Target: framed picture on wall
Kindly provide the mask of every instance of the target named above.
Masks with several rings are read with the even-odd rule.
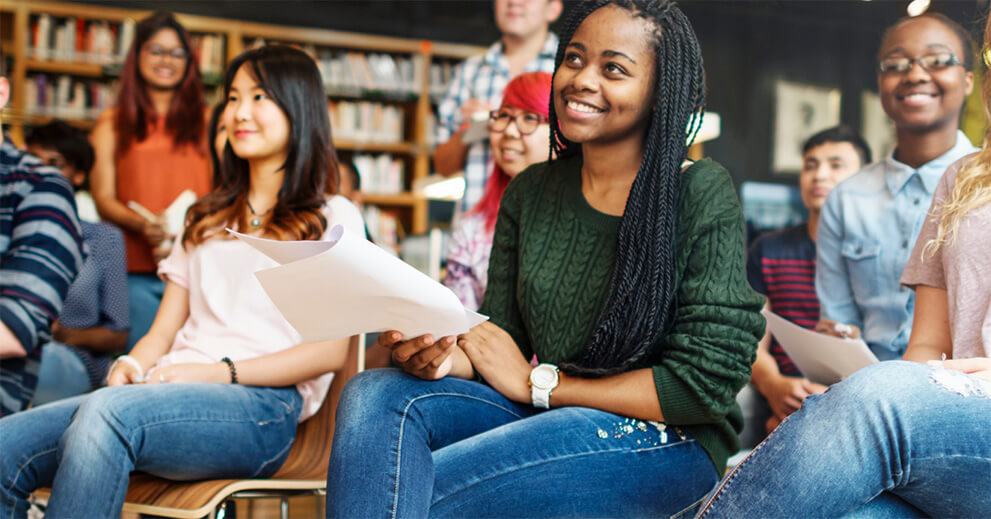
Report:
[[[870,148],[875,161],[883,159],[894,150],[896,139],[894,123],[888,117],[882,107],[879,95],[872,91],[866,90],[861,93],[861,133]]]
[[[840,102],[841,96],[839,88],[831,88],[781,80],[775,84],[775,120],[772,159],[773,170],[778,173],[799,173],[802,167],[802,145],[812,135],[824,129],[840,123]]]

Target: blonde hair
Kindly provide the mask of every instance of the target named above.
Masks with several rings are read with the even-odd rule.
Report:
[[[991,125],[985,130],[982,149],[974,156],[964,162],[959,169],[954,186],[950,194],[939,207],[934,206],[928,217],[939,219],[936,237],[928,242],[923,250],[923,258],[933,256],[941,246],[951,243],[955,240],[960,224],[969,213],[991,202]],[[991,68],[986,67],[982,83],[982,96],[986,120],[991,120]],[[991,42],[991,17],[989,17],[985,30],[985,47],[981,53],[987,65]]]

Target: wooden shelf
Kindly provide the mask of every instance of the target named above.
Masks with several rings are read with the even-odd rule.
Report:
[[[99,64],[78,62],[70,62],[49,60],[27,59],[25,62],[26,69],[30,71],[51,73],[56,74],[65,74],[77,76],[96,77],[104,77],[104,66]]]
[[[412,142],[405,142],[389,144],[366,142],[359,142],[334,139],[334,145],[336,149],[341,150],[390,153],[411,154],[416,150]]]
[[[405,207],[412,207],[421,201],[425,201],[427,199],[415,195],[409,192],[392,195],[368,193],[363,192],[362,195],[365,203],[384,206]]]
[[[19,117],[5,112],[3,116],[5,124],[14,124],[26,126],[38,126],[46,124],[55,119],[61,120],[71,125],[89,131],[95,126],[95,119],[75,118],[68,118],[45,115],[37,115],[33,114]]]
[[[193,33],[207,33],[221,36],[224,40],[225,57],[228,64],[259,36],[270,42],[284,42],[360,52],[408,56],[412,58],[416,77],[421,79],[413,92],[373,90],[327,91],[329,97],[400,105],[404,115],[404,130],[407,141],[389,144],[335,140],[335,147],[342,151],[396,154],[403,159],[407,178],[413,182],[430,174],[430,153],[428,149],[427,121],[432,113],[428,66],[439,60],[458,60],[485,52],[483,47],[328,30],[319,28],[292,27],[176,13],[177,20]],[[10,77],[14,85],[21,86],[28,75],[39,73],[62,74],[78,77],[108,80],[118,76],[120,66],[36,59],[28,51],[31,18],[44,12],[56,18],[69,17],[90,20],[106,20],[116,24],[125,20],[140,20],[151,14],[149,10],[122,8],[42,0],[0,0],[0,12],[4,13],[4,32],[0,47],[4,56],[13,58]],[[427,200],[423,196],[406,192],[394,195],[365,193],[366,203],[397,210],[402,228],[414,234],[425,233],[428,227]],[[5,129],[9,128],[16,142],[22,142],[25,128],[47,122],[55,117],[25,114],[26,96],[23,88],[14,88],[9,110],[4,111]],[[96,121],[78,118],[67,121],[80,128],[91,129]],[[204,77],[204,84],[221,84],[222,75]]]

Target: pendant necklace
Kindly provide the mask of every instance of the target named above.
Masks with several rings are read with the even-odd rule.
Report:
[[[272,208],[265,212],[260,215],[256,213],[249,200],[246,199],[246,202],[252,217],[249,221],[249,225],[253,228],[257,228],[261,226],[261,218],[265,217],[268,213],[272,211]]]

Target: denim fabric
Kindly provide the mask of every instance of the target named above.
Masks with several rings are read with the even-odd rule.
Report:
[[[142,273],[128,273],[127,278],[127,285],[130,308],[129,316],[130,326],[126,348],[128,353],[133,347],[149,330],[157,313],[158,308],[164,293],[165,283],[154,274]]]
[[[817,238],[816,290],[820,303],[822,316],[835,321],[859,326],[867,343],[880,360],[892,360],[902,357],[910,335],[914,303],[914,292],[900,286],[900,279],[926,215],[939,179],[953,162],[977,150],[962,132],[958,132],[956,144],[949,151],[916,169],[897,161],[892,153],[883,161],[870,165],[838,185],[828,196],[821,213]]]
[[[588,408],[568,407],[543,411],[510,401],[490,387],[480,383],[452,378],[431,382],[420,380],[393,369],[380,369],[361,373],[346,385],[340,402],[328,476],[327,517],[452,517],[669,516],[699,499],[718,480],[714,465],[703,449],[677,428],[636,420]]]
[[[800,410],[788,417],[735,471],[728,475],[704,505],[700,517],[904,517],[911,516],[950,517],[987,517],[991,508],[991,382],[918,363],[891,360],[865,368],[821,395],[808,396]]]
[[[0,518],[25,517],[30,493],[39,487],[52,485],[53,490],[46,513],[46,518],[119,517],[131,471],[141,471],[178,481],[224,477],[268,477],[280,467],[294,439],[302,400],[296,388],[264,388],[222,384],[156,384],[108,387],[83,396],[63,400],[0,419]]]
[[[63,344],[53,341],[45,345],[42,350],[42,361],[36,390],[32,400],[32,406],[38,406],[61,399],[83,394],[91,389],[91,381],[85,364],[71,348]]]

